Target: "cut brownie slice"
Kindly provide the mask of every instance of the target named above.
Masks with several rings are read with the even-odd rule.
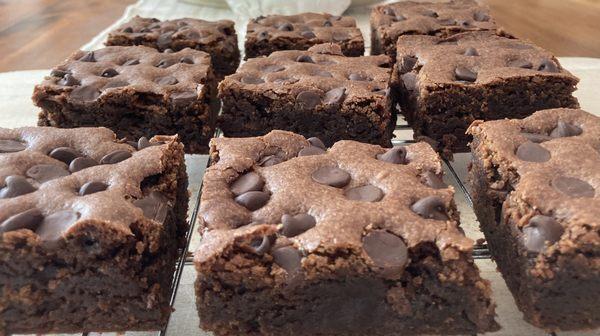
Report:
[[[109,47],[89,52],[78,51],[61,64],[52,70],[51,74],[34,90],[33,102],[42,108],[38,122],[39,126],[52,126],[65,128],[87,126],[102,126],[110,128],[120,137],[137,139],[148,134],[178,134],[185,145],[188,153],[207,153],[208,143],[213,134],[218,111],[218,103],[216,99],[216,81],[213,74],[209,55],[205,52],[188,49],[172,53],[162,53],[149,47],[137,46],[133,47]]]
[[[308,51],[284,51],[274,52],[270,56],[252,59],[243,64],[236,74],[229,76],[219,84],[219,95],[224,105],[219,125],[226,136],[250,136],[263,135],[274,129],[290,130],[307,136],[319,136],[328,146],[337,140],[349,139],[389,146],[391,139],[396,116],[394,112],[395,98],[390,94],[398,91],[389,89],[389,81],[391,72],[389,58],[384,55],[376,56],[348,57],[342,56],[339,45],[329,44],[323,44],[311,47]]]
[[[144,137],[134,146],[116,140],[113,132],[104,128],[59,129],[30,127],[17,129],[0,129],[0,334],[27,333],[61,333],[103,331],[148,330],[160,329],[165,325],[171,312],[169,304],[171,284],[176,260],[187,230],[186,216],[188,200],[183,145],[173,136],[157,136],[149,140]]]
[[[540,111],[523,120],[477,121],[468,130],[475,137],[472,144],[473,160],[469,175],[476,212],[493,256],[527,321],[550,331],[600,328],[600,204],[600,118],[580,110],[554,109]]]
[[[303,13],[302,14],[286,16],[280,15],[261,16],[252,20],[248,23],[245,44],[245,59],[252,58],[259,56],[266,56],[275,51],[284,50],[306,50],[315,45],[325,43],[334,43],[339,44],[344,55],[349,56],[362,56],[364,52],[364,41],[361,31],[357,26],[354,18],[347,16],[334,16],[329,14]]]
[[[390,149],[352,141],[340,141],[327,150],[321,141],[282,131],[274,131],[265,136],[253,138],[215,138],[211,143],[212,166],[205,173],[199,221],[204,236],[195,256],[197,304],[202,327],[219,335],[380,335],[429,333],[458,334],[497,330],[489,283],[481,278],[471,256],[473,242],[465,237],[458,225],[458,215],[453,199],[454,190],[443,183],[440,159],[427,144],[421,143]]]
[[[105,45],[112,46],[123,46],[142,45],[152,47],[162,51],[177,51],[188,48],[204,51],[211,55],[215,73],[220,78],[235,72],[240,62],[240,54],[234,22],[229,20],[210,21],[188,18],[161,21],[154,18],[144,18],[136,16],[110,33]]]
[[[457,33],[469,31],[496,30],[496,24],[491,16],[487,7],[479,5],[475,0],[454,0],[447,2],[422,2],[404,1],[378,6],[372,9],[370,20],[371,30],[371,53],[375,55],[380,54],[387,54],[395,60],[396,52],[396,44],[400,36],[407,35],[430,35],[442,37],[447,37]]]
[[[440,151],[466,151],[470,137],[465,134],[466,129],[476,119],[489,120],[507,118],[523,118],[540,109],[562,107],[578,107],[577,99],[572,96],[578,79],[562,68],[557,59],[549,52],[526,42],[496,35],[490,32],[470,32],[443,38],[432,36],[404,36],[399,38],[398,57],[393,74],[393,80],[401,89],[401,111],[417,136],[426,136],[438,142]]]

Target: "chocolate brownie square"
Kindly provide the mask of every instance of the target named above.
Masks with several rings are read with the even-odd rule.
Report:
[[[542,110],[523,120],[476,121],[468,130],[475,137],[472,145],[473,159],[469,174],[475,209],[493,256],[527,321],[549,331],[592,329],[600,326],[600,204],[600,118],[581,110],[565,109]]]
[[[179,248],[182,248],[187,227],[186,218],[188,199],[183,146],[175,136],[157,136],[151,139],[141,138],[134,146],[117,140],[114,133],[105,128],[60,129],[43,127],[29,127],[16,129],[0,129],[0,334],[18,334],[67,333],[99,331],[156,330],[164,327],[171,313],[170,290]]]
[[[488,8],[479,4],[473,0],[454,0],[443,2],[425,2],[403,1],[374,7],[370,15],[371,35],[371,51],[372,55],[387,54],[395,61],[396,53],[396,44],[400,36],[407,35],[430,35],[444,38],[454,34],[469,31],[497,30],[496,23],[490,15]]]
[[[145,18],[136,16],[110,33],[106,42],[106,46],[125,46],[142,45],[155,48],[161,51],[177,51],[188,48],[204,51],[211,55],[214,71],[218,78],[234,73],[240,62],[240,54],[234,22],[229,20],[210,21],[188,18],[161,21],[154,18]]]
[[[39,115],[38,126],[50,126],[66,128],[86,126],[102,126],[110,128],[120,137],[137,139],[148,134],[179,134],[187,153],[206,153],[208,142],[213,135],[219,106],[216,97],[216,84],[211,65],[210,56],[205,52],[187,49],[171,53],[162,53],[149,47],[135,46],[131,47],[108,47],[91,52],[78,51],[61,64],[54,68],[41,84],[36,86],[33,95],[33,102],[42,109]]]
[[[219,85],[219,93],[223,106],[219,126],[226,136],[235,137],[263,135],[274,129],[293,131],[309,137],[316,136],[321,138],[328,146],[341,139],[349,139],[383,145],[390,146],[396,115],[394,109],[396,99],[394,95],[398,90],[390,90],[389,83],[391,71],[390,60],[386,55],[374,56],[350,57],[343,56],[339,46],[334,44],[323,44],[311,47],[308,51],[284,51],[274,52],[270,56],[251,59],[242,65],[236,74],[227,77]]]
[[[272,15],[255,18],[248,23],[245,44],[245,59],[261,56],[267,56],[275,51],[284,50],[306,50],[315,45],[325,43],[334,43],[340,45],[342,52],[345,56],[362,56],[364,52],[364,41],[361,31],[357,26],[354,18],[347,16],[334,16],[329,14],[304,13],[295,15]]]
[[[399,38],[397,59],[392,80],[401,90],[401,111],[417,137],[424,136],[439,142],[439,149],[446,152],[468,151],[467,143],[471,140],[464,132],[475,119],[489,120],[507,118],[523,118],[540,109],[563,107],[578,107],[577,99],[571,95],[576,88],[578,79],[563,68],[555,57],[549,52],[524,41],[496,35],[490,32],[469,32],[446,38],[432,36],[403,36]]]
[[[211,164],[204,177],[199,222],[203,237],[195,255],[197,307],[201,318],[201,327],[218,335],[350,335],[433,334],[466,334],[497,330],[489,283],[481,278],[471,256],[473,243],[459,229],[459,217],[453,198],[454,190],[443,183],[440,159],[430,146],[423,142],[390,149],[352,141],[339,141],[329,149],[317,138],[307,139],[291,132],[273,131],[265,136],[252,138],[216,138],[211,141]]]

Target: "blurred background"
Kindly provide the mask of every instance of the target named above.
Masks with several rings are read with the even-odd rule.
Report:
[[[0,0],[0,72],[9,71],[49,68],[63,59],[122,16],[128,5],[134,4],[136,0]],[[479,0],[490,7],[499,24],[520,38],[528,39],[560,56],[600,57],[600,0]],[[303,0],[324,3],[328,1],[335,3],[346,1],[352,2],[351,6],[366,6],[379,1],[365,0]],[[195,2],[200,6],[229,6],[225,0],[184,0],[188,2]],[[250,1],[256,3],[262,0],[227,0],[235,5],[243,6]],[[288,4],[291,0],[278,0]],[[176,0],[164,0],[163,4]],[[238,31],[245,27],[236,27]]]

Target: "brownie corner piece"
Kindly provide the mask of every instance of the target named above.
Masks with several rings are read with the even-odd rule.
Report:
[[[123,46],[144,45],[163,51],[177,51],[188,48],[204,51],[211,55],[215,73],[220,78],[235,72],[240,62],[240,56],[234,22],[230,20],[206,21],[201,19],[187,18],[160,21],[154,18],[145,18],[136,16],[109,33],[106,43],[107,46]]]
[[[386,55],[373,56],[347,57],[342,55],[340,46],[333,44],[319,44],[306,51],[295,50],[275,52],[266,57],[254,58],[245,62],[235,74],[227,77],[219,84],[219,93],[223,106],[219,124],[225,136],[236,137],[263,135],[274,129],[293,131],[308,137],[317,136],[329,146],[338,140],[347,139],[390,146],[396,118],[395,108],[396,90],[390,89],[391,62]]]
[[[600,118],[581,110],[560,108],[539,111],[524,119],[500,120],[474,123],[468,130],[474,137],[472,145],[473,157],[469,175],[475,210],[493,257],[526,320],[535,326],[551,331],[583,330],[600,328],[600,304],[597,299],[600,295],[600,171]]]
[[[207,53],[188,48],[174,53],[162,53],[154,49],[142,46],[114,46],[88,52],[78,51],[52,70],[42,83],[35,87],[32,99],[42,110],[39,115],[38,125],[66,128],[89,126],[101,126],[110,128],[121,138],[132,140],[151,134],[178,134],[188,153],[204,153],[208,151],[208,142],[214,131],[219,105],[216,97],[217,85],[213,72],[210,57]]]
[[[430,35],[444,38],[458,33],[470,31],[497,31],[496,23],[489,13],[489,9],[473,0],[452,0],[444,2],[425,2],[403,1],[377,6],[372,9],[370,17],[372,54],[386,54],[395,59],[396,53],[396,44],[400,36],[407,35]]]
[[[330,14],[303,13],[295,15],[275,15],[261,16],[253,19],[248,23],[245,44],[245,59],[261,56],[267,56],[275,51],[284,50],[306,50],[314,45],[325,43],[335,43],[341,46],[342,53],[346,56],[364,56],[364,41],[361,31],[357,26],[354,18],[347,16],[335,16]]]
[[[401,112],[417,136],[425,136],[437,141],[441,150],[452,152],[467,151],[470,138],[465,133],[469,125],[475,120],[490,120],[506,118],[523,118],[540,109],[565,107],[574,108],[579,106],[577,100],[572,94],[579,80],[562,67],[558,61],[550,52],[523,41],[491,32],[467,32],[446,37],[412,35],[399,37],[397,48],[397,61],[394,69],[392,82],[400,89]]]
[[[188,228],[187,215],[188,198],[183,146],[174,136],[157,136],[150,139],[144,138],[132,145],[117,140],[114,133],[105,128],[60,129],[47,127],[27,127],[14,129],[0,129],[0,303],[0,334],[29,334],[99,332],[137,330],[159,330],[165,326],[172,310],[170,306],[171,286],[176,262]]]
[[[198,221],[204,236],[193,261],[197,270],[196,297],[202,328],[219,334],[272,335],[391,335],[401,330],[407,334],[465,334],[497,330],[489,282],[481,278],[471,256],[472,243],[459,229],[453,189],[443,183],[441,160],[428,144],[422,143],[388,149],[379,146],[351,141],[341,141],[328,148],[317,138],[306,138],[290,132],[274,131],[264,136],[251,138],[217,138],[212,140],[213,163],[206,171]]]

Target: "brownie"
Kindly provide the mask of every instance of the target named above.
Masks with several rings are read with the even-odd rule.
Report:
[[[439,144],[439,149],[446,152],[467,151],[470,138],[465,132],[469,125],[476,119],[488,120],[507,118],[523,118],[540,109],[563,107],[578,107],[577,99],[571,95],[576,88],[578,79],[563,68],[551,53],[524,41],[496,35],[490,32],[468,32],[445,38],[433,36],[403,36],[399,38],[397,60],[391,80],[401,89],[401,111],[417,137],[424,136],[432,139]]]
[[[235,72],[240,62],[240,54],[234,22],[229,20],[208,21],[190,18],[185,18],[161,21],[154,18],[144,18],[136,15],[131,20],[109,33],[106,43],[107,46],[125,46],[142,45],[155,48],[161,51],[177,51],[188,48],[204,51],[211,55],[215,74],[220,78]]]
[[[60,129],[44,127],[28,127],[16,129],[0,129],[0,334],[21,334],[64,333],[139,330],[156,330],[164,327],[172,310],[169,304],[170,290],[179,248],[184,246],[188,198],[183,146],[175,136],[156,136],[150,139],[142,138],[133,146],[117,140],[114,133],[105,128]]]
[[[475,137],[472,145],[473,159],[469,174],[475,210],[492,254],[525,319],[532,324],[550,331],[600,328],[600,204],[600,118],[580,110],[562,108],[539,111],[522,120],[476,121],[468,130]]]
[[[251,59],[244,63],[235,74],[227,77],[219,85],[219,93],[223,106],[219,122],[219,126],[226,136],[235,137],[264,135],[272,130],[278,129],[292,131],[310,137],[315,136],[320,137],[328,146],[341,139],[349,139],[383,145],[390,146],[396,115],[394,108],[396,100],[394,94],[399,90],[390,90],[389,81],[391,73],[390,59],[384,55],[376,56],[346,57],[341,54],[340,47],[334,44],[322,44],[312,47],[307,51],[283,51],[273,52],[270,56]]]
[[[430,146],[423,142],[390,149],[353,141],[340,141],[328,150],[318,138],[308,138],[285,131],[274,131],[262,137],[246,138],[214,138],[211,143],[211,164],[204,177],[199,223],[203,237],[195,256],[197,305],[202,327],[219,335],[378,335],[430,333],[459,334],[497,330],[489,283],[481,278],[471,256],[473,243],[459,229],[459,217],[453,198],[454,190],[443,183],[440,159]]]
[[[473,31],[497,30],[496,24],[487,7],[480,5],[475,0],[455,0],[443,2],[422,2],[404,1],[373,7],[370,18],[371,34],[371,55],[387,54],[395,61],[396,53],[396,44],[400,36],[407,35],[430,35],[445,38],[460,32]]]
[[[245,43],[245,59],[261,56],[267,56],[275,51],[286,50],[306,50],[315,45],[325,43],[334,43],[340,45],[342,52],[345,56],[362,56],[364,52],[364,41],[361,31],[357,26],[354,18],[347,16],[334,16],[329,14],[304,13],[295,15],[277,15],[261,16],[248,22]]]
[[[187,49],[171,53],[163,53],[151,48],[140,46],[127,47],[108,47],[91,52],[78,51],[52,70],[42,83],[36,86],[32,97],[35,104],[42,108],[38,122],[39,126],[50,126],[66,128],[86,126],[104,126],[112,129],[118,136],[134,140],[149,134],[174,134],[178,133],[187,153],[207,153],[208,142],[213,135],[219,106],[216,97],[216,81],[213,74],[209,55],[205,52]]]

